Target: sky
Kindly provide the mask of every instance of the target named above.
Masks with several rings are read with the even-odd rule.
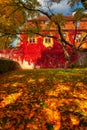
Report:
[[[63,13],[64,15],[68,15],[72,14],[72,10],[73,12],[76,8],[80,8],[83,7],[80,1],[78,4],[74,4],[76,5],[72,8],[67,4],[67,0],[63,0],[58,4],[53,4],[52,8],[50,9],[53,11],[55,12],[53,13]],[[42,5],[46,5],[45,4],[44,0],[38,0]],[[48,0],[46,0],[46,1],[47,1]]]

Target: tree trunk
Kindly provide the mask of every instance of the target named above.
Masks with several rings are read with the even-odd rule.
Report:
[[[66,62],[64,68],[65,71],[68,67],[71,57],[71,55],[70,55],[64,42],[62,42],[62,45],[65,57]]]
[[[70,59],[67,59],[64,67],[64,71],[65,69],[66,71],[69,66]]]

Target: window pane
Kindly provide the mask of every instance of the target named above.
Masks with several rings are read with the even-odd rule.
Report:
[[[35,38],[33,37],[30,38],[30,43],[35,43]]]
[[[51,41],[52,40],[48,37],[45,37],[45,43],[50,43]]]

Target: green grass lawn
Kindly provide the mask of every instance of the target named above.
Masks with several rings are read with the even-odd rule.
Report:
[[[0,75],[0,130],[87,130],[87,69],[69,69],[65,71],[61,69],[35,69],[33,70],[23,70],[15,71],[7,73]]]

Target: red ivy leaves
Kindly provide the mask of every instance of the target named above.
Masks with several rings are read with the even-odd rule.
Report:
[[[29,43],[26,35],[22,34],[21,37],[21,41],[20,46],[16,49],[11,50],[11,53],[10,58],[19,60],[23,61],[24,60],[29,62],[27,63],[29,63],[33,62],[35,66],[40,66],[42,68],[53,68],[64,67],[66,61],[65,59],[64,52],[60,43],[55,40],[54,39],[54,43],[53,47],[48,47],[46,48],[43,44],[43,38],[40,38],[40,36],[37,40],[37,43],[31,43],[31,44]],[[74,35],[73,32],[69,32],[69,34],[68,35],[71,42],[72,44],[74,39]],[[77,59],[77,55],[75,54],[71,59],[71,63],[75,61]],[[68,50],[70,54],[73,50],[70,47],[67,48]]]

